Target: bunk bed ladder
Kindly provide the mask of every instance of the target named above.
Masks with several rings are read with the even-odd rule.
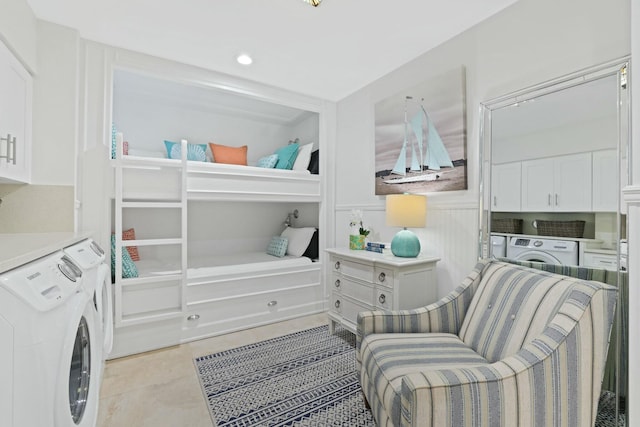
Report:
[[[157,276],[123,279],[123,262],[115,262],[114,317],[115,328],[176,318],[181,318],[186,309],[187,257],[187,146],[187,140],[181,140],[181,163],[159,163],[157,168],[160,174],[167,167],[180,169],[180,195],[179,200],[162,201],[153,200],[149,201],[129,200],[125,197],[125,168],[140,168],[140,163],[130,162],[123,158],[123,142],[119,139],[116,152],[114,185],[115,213],[114,227],[115,233],[115,246],[114,251],[116,260],[122,260],[123,251],[127,250],[123,243],[123,222],[124,212],[128,209],[179,209],[181,218],[180,231],[180,236],[176,238],[161,238],[134,240],[127,240],[125,245],[134,246],[147,246],[180,245],[180,273]],[[151,286],[174,281],[179,283],[178,290],[179,296],[173,309],[151,311],[132,316],[126,316],[123,310],[123,294],[128,287],[141,286]]]

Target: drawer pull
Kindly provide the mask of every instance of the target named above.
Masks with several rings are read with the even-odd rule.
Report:
[[[200,315],[196,314],[194,314],[187,317],[188,322],[189,321],[194,321],[199,319],[200,317]]]
[[[334,266],[335,270],[339,270],[340,268],[340,261],[336,261]]]
[[[335,286],[336,288],[340,288],[341,284],[340,280],[338,278],[335,282]]]
[[[384,304],[386,300],[386,298],[385,294],[380,294],[379,298],[378,299],[381,304]]]
[[[339,309],[341,304],[340,300],[336,300],[334,304],[335,308]]]
[[[268,308],[269,307],[272,307],[277,305],[277,301],[273,300],[275,301],[271,301],[267,303]]]
[[[386,278],[386,274],[383,272],[381,272],[378,277],[378,279],[380,282],[384,282]]]

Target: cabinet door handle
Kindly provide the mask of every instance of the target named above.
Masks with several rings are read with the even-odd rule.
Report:
[[[338,278],[335,282],[335,286],[336,288],[340,288],[341,284],[340,280]]]
[[[379,298],[378,299],[381,304],[384,304],[386,300],[386,298],[385,294],[380,294]]]
[[[199,319],[200,317],[200,315],[196,314],[194,314],[187,317],[188,322],[189,321],[194,321]]]
[[[269,307],[272,307],[277,305],[277,301],[274,300],[267,303],[268,308]]]
[[[497,206],[497,196],[494,196],[494,207]]]
[[[386,278],[386,274],[383,272],[381,272],[378,277],[378,279],[380,282],[384,282]]]
[[[339,270],[340,268],[340,261],[336,261],[334,266],[335,270]]]
[[[11,163],[16,164],[16,138],[14,135],[12,138],[11,134],[7,134],[7,138],[0,138],[0,141],[6,141],[6,151],[5,155],[0,155],[0,159],[5,158],[7,163]]]
[[[334,304],[335,308],[338,309],[339,309],[341,304],[340,301],[341,300],[336,300]]]
[[[557,192],[555,195],[555,205],[558,206],[559,198]]]
[[[551,206],[551,195],[549,192],[548,197],[548,206]]]

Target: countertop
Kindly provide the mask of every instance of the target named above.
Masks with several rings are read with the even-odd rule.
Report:
[[[91,236],[91,233],[57,232],[50,233],[30,233],[0,234],[0,273],[7,271],[25,264],[83,240]]]

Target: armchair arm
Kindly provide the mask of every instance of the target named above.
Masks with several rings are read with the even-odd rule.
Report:
[[[489,262],[483,261],[477,264],[473,270],[454,291],[438,301],[425,307],[409,310],[385,311],[380,310],[359,312],[357,319],[356,360],[360,364],[360,350],[362,340],[368,335],[376,333],[417,333],[440,332],[457,334],[472,298],[482,278],[482,274]]]

